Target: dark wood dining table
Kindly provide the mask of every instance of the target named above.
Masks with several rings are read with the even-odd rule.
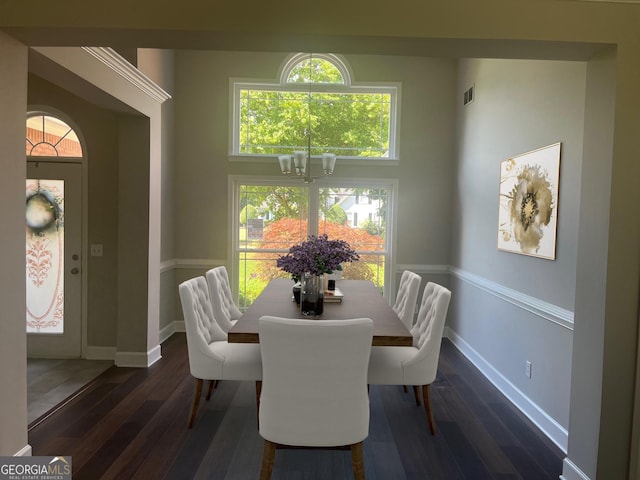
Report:
[[[344,294],[341,302],[333,302],[325,301],[323,314],[313,319],[320,321],[328,319],[335,320],[366,317],[373,320],[373,337],[372,346],[410,346],[414,343],[411,334],[373,283],[365,280],[339,280],[336,287]],[[288,318],[310,318],[301,316],[299,305],[292,301],[292,281],[288,279],[273,279],[232,328],[228,331],[228,342],[233,343],[259,343],[258,326],[259,318],[266,315]]]

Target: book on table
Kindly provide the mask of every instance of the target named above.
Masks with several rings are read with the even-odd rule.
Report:
[[[344,296],[340,289],[339,288],[335,288],[335,290],[325,290],[324,293],[324,301],[327,302],[342,302],[342,300]]]

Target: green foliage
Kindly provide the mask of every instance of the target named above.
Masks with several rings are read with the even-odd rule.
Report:
[[[287,91],[283,89],[241,89],[240,94],[240,153],[270,155],[289,154],[298,149],[308,149],[309,133],[312,139],[311,156],[318,156],[325,152],[343,156],[388,157],[391,102],[391,95],[387,93],[327,92],[323,85],[343,82],[340,73],[331,62],[321,59],[313,59],[310,64],[308,59],[303,61],[290,72],[288,83],[297,84],[301,83],[310,84],[310,91]]]
[[[308,209],[307,192],[305,187],[269,186],[243,186],[242,198],[248,198],[248,203],[270,212],[274,215],[274,221],[283,218],[298,218],[301,214],[306,216]]]
[[[347,215],[343,208],[339,204],[335,204],[330,207],[326,213],[326,220],[329,222],[340,225],[346,225],[348,220]]]
[[[377,235],[382,236],[384,235],[384,231],[381,227],[381,226],[369,219],[367,219],[360,224],[360,228],[364,229],[366,231],[371,235]]]
[[[248,204],[241,210],[240,217],[240,224],[242,225],[246,225],[248,219],[251,219],[258,218],[258,212],[257,208],[250,204]]]

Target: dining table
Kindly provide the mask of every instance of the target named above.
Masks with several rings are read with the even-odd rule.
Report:
[[[341,301],[324,300],[324,307],[322,315],[314,317],[303,317],[300,311],[300,306],[293,300],[292,290],[293,284],[291,280],[279,278],[271,280],[263,291],[247,309],[228,332],[228,343],[259,343],[259,336],[258,332],[259,318],[266,315],[287,318],[304,318],[318,321],[357,318],[370,318],[373,322],[373,335],[372,346],[413,346],[412,335],[373,282],[366,280],[338,280],[335,287],[342,293]]]

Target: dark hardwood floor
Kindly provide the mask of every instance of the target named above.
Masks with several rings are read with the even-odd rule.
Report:
[[[176,334],[163,344],[161,360],[148,369],[110,368],[65,405],[28,432],[34,455],[63,455],[72,457],[74,480],[122,479],[258,479],[263,441],[257,432],[254,383],[222,381],[209,401],[202,400],[198,417],[192,431],[186,426],[195,380],[189,375],[185,334]],[[367,479],[501,479],[557,479],[561,473],[563,453],[539,431],[514,407],[445,339],[443,344],[437,379],[431,390],[437,433],[433,437],[429,432],[422,407],[416,405],[411,391],[405,394],[398,386],[372,386],[370,391],[371,411],[370,434],[363,444]],[[335,479],[352,478],[349,451],[278,450],[272,479]]]

